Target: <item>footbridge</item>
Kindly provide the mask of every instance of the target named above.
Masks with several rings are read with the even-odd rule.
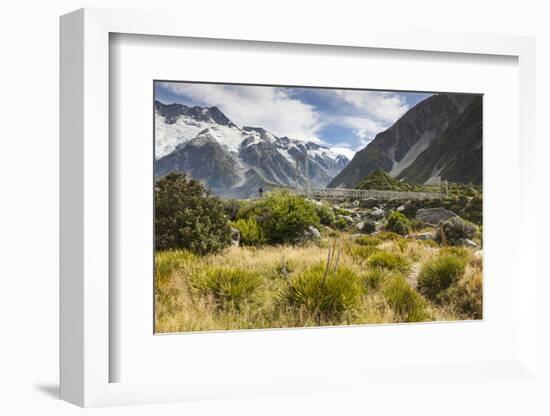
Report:
[[[336,188],[312,188],[310,189],[302,189],[298,190],[298,194],[315,198],[324,198],[328,199],[335,198],[347,198],[356,199],[371,198],[369,197],[380,199],[440,199],[445,197],[445,193],[439,192],[413,192],[397,191],[375,190]]]

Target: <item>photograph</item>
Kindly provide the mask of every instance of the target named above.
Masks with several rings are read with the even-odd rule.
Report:
[[[454,321],[483,320],[483,94],[279,85],[261,85],[155,79],[153,111],[154,177],[154,333],[172,333]]]

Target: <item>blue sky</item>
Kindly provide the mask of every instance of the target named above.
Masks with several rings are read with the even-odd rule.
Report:
[[[318,141],[349,157],[355,152],[363,148],[374,138],[377,133],[388,128],[410,108],[431,95],[426,93],[312,88],[252,86],[247,85],[205,84],[174,82],[155,82],[155,98],[164,103],[179,103],[191,106],[218,106],[237,126],[260,126],[279,136],[287,136],[298,139]]]

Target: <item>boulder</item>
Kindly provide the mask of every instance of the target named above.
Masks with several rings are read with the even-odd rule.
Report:
[[[399,212],[403,212],[405,210],[405,206],[403,205],[401,205],[395,209],[397,210],[395,211]]]
[[[317,206],[321,206],[323,205],[322,202],[318,201],[314,199],[307,199],[307,201],[312,203],[313,204]]]
[[[375,219],[380,219],[384,217],[385,215],[385,211],[382,209],[378,207],[371,211],[369,215]]]
[[[236,228],[231,227],[231,245],[237,247],[240,245],[241,234],[239,230]]]
[[[455,213],[442,207],[436,208],[426,208],[418,209],[416,215],[416,219],[424,222],[431,225],[436,225],[451,218],[458,217]]]
[[[354,221],[352,217],[347,215],[339,215],[335,216],[338,218],[342,218],[349,224],[353,224]]]
[[[368,198],[362,199],[360,202],[360,206],[364,208],[372,208],[376,206],[378,202],[377,199],[370,197]]]
[[[321,238],[321,234],[319,230],[315,227],[310,225],[306,229],[304,233],[304,238],[307,240],[320,240]]]
[[[478,246],[475,242],[470,239],[466,238],[460,238],[462,239],[458,239],[458,244],[465,247],[475,248]]]
[[[435,238],[435,233],[433,232],[425,232],[423,233],[419,233],[415,235],[415,239],[420,240],[434,240]]]

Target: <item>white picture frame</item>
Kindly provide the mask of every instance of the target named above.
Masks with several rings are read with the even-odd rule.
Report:
[[[534,205],[533,178],[535,166],[535,42],[533,38],[503,35],[386,31],[358,28],[327,35],[323,27],[312,24],[306,32],[296,28],[280,31],[276,24],[266,24],[243,33],[236,32],[231,22],[222,20],[207,27],[200,22],[186,19],[176,14],[96,9],[83,9],[61,17],[61,294],[60,317],[61,398],[83,407],[179,401],[198,399],[348,390],[361,391],[362,386],[391,382],[408,371],[385,368],[365,370],[335,369],[322,378],[318,373],[282,374],[261,379],[234,381],[230,376],[222,375],[216,380],[191,378],[178,381],[111,382],[110,366],[117,357],[110,348],[110,284],[109,279],[111,263],[109,248],[110,207],[109,199],[111,161],[109,155],[109,36],[115,33],[143,35],[270,42],[341,47],[372,48],[461,54],[503,55],[517,58],[519,69],[519,186],[521,225],[518,237],[518,261],[523,273],[517,295],[518,339],[517,354],[506,360],[465,363],[445,363],[424,366],[420,362],[414,372],[419,379],[428,382],[438,378],[478,383],[489,373],[513,381],[537,380],[536,346],[536,285],[535,252],[530,245],[519,242],[535,241],[535,219],[528,207]]]

